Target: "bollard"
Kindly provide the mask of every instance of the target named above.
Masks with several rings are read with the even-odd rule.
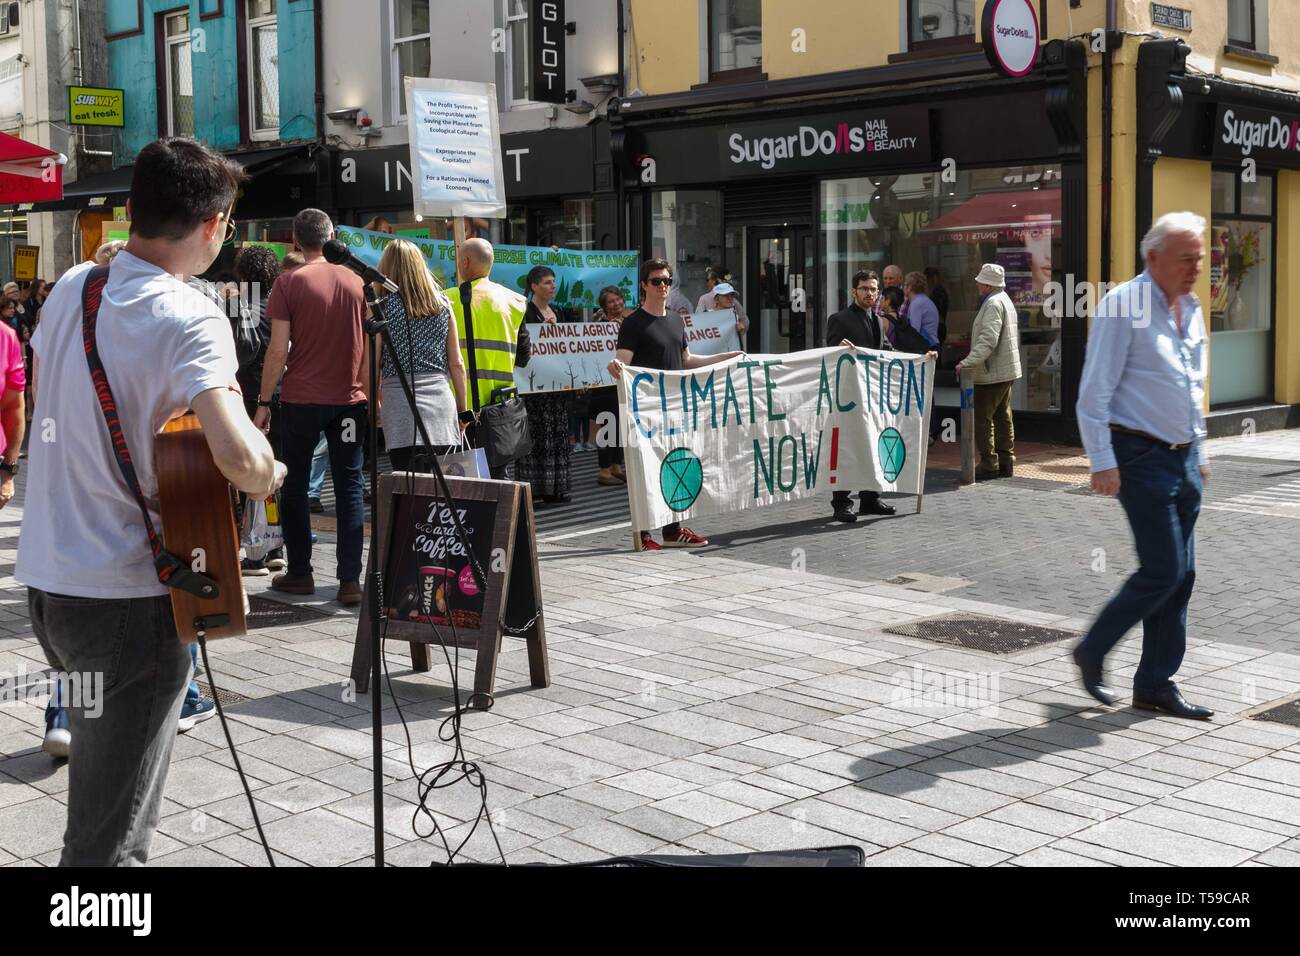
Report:
[[[961,475],[960,482],[964,485],[973,484],[975,480],[975,440],[974,373],[972,369],[964,368],[960,371],[959,380],[961,418],[960,427]]]

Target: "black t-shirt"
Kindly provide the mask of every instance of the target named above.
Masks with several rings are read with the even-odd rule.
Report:
[[[683,366],[683,354],[687,347],[685,325],[681,315],[671,310],[662,316],[655,316],[639,307],[625,317],[620,328],[617,344],[618,350],[628,350],[632,352],[631,366],[664,370],[681,370]]]

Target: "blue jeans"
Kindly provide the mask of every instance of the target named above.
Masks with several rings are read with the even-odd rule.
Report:
[[[34,632],[51,666],[66,673],[98,675],[103,691],[101,701],[67,701],[70,737],[68,809],[60,866],[124,866],[145,864],[161,811],[163,794],[184,690],[191,670],[191,656],[177,639],[169,596],[131,599],[91,599],[52,594],[29,588],[29,610]]]
[[[335,493],[337,515],[336,576],[339,581],[356,581],[360,579],[364,515],[364,442],[367,420],[367,403],[337,406],[298,404],[281,402],[281,436],[284,462],[288,470],[281,492],[282,527],[290,575],[300,576],[312,573],[312,549],[308,500],[308,486],[313,454],[320,434],[325,432]]]
[[[311,464],[308,491],[309,498],[321,499],[327,467],[329,463],[328,444],[325,438],[322,434],[314,449]]]
[[[1203,488],[1196,455],[1192,449],[1179,450],[1133,435],[1114,431],[1112,441],[1121,476],[1120,499],[1133,533],[1139,568],[1103,608],[1078,649],[1080,657],[1098,664],[1128,630],[1140,621],[1143,626],[1143,653],[1133,680],[1135,691],[1159,691],[1171,686],[1185,654],[1187,607],[1195,583],[1194,526],[1200,509]]]

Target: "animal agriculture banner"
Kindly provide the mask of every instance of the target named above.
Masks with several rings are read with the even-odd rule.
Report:
[[[839,490],[922,493],[933,387],[933,362],[923,356],[838,347],[781,355],[749,355],[701,369],[671,372],[625,367],[617,382],[624,420],[625,457],[634,530],[653,530],[672,522],[775,504]]]
[[[606,366],[615,357],[619,327],[617,323],[529,324],[531,355],[526,368],[515,368],[515,380],[521,394],[614,385]],[[741,349],[732,310],[696,314],[685,318],[688,347],[693,354],[708,355]]]
[[[526,275],[536,265],[547,265],[556,273],[557,296],[553,304],[563,308],[595,308],[597,295],[604,287],[612,285],[621,289],[628,308],[636,307],[638,253],[634,251],[557,249],[542,247],[500,245],[493,247],[496,255],[491,280],[526,295]],[[446,290],[455,285],[455,247],[452,241],[397,235],[339,225],[336,236],[367,264],[377,267],[384,248],[395,239],[403,238],[419,247],[440,287]]]

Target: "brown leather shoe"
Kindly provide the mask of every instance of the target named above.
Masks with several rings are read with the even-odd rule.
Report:
[[[305,575],[294,575],[287,572],[274,577],[270,585],[271,589],[285,593],[299,595],[311,595],[315,593],[314,578],[310,573]]]
[[[341,581],[338,588],[337,595],[337,599],[339,603],[345,606],[354,606],[360,604],[362,600],[362,590],[359,581],[354,580],[352,581]]]

